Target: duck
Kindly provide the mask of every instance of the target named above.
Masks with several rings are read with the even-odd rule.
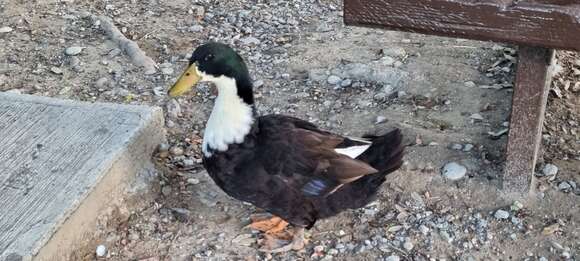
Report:
[[[217,95],[203,134],[202,151],[202,163],[208,174],[218,187],[231,197],[240,201],[249,203],[266,212],[252,216],[250,227],[262,232],[263,238],[276,239],[276,244],[264,243],[260,250],[274,253],[304,249],[307,243],[304,231],[312,228],[318,220],[329,218],[347,210],[365,207],[374,200],[387,175],[399,169],[403,162],[404,146],[402,142],[403,136],[398,127],[382,135],[366,135],[360,138],[348,137],[319,128],[314,124],[296,117],[278,114],[261,115],[256,111],[252,79],[245,61],[231,46],[222,43],[210,42],[199,46],[193,51],[187,68],[168,91],[169,97],[178,97],[194,90],[200,81],[212,83],[217,90]]]

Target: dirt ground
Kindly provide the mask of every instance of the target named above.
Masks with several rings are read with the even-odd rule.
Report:
[[[152,105],[165,107],[169,144],[163,145],[153,158],[159,169],[149,191],[131,197],[129,205],[106,213],[86,248],[75,250],[72,260],[450,260],[580,260],[580,158],[580,54],[558,51],[558,73],[553,82],[544,126],[542,154],[538,164],[536,194],[517,201],[499,191],[499,179],[503,168],[507,135],[493,137],[490,133],[507,129],[517,52],[514,46],[343,26],[341,1],[329,0],[270,1],[156,0],[135,0],[0,1],[0,90],[80,100]],[[200,147],[204,124],[212,107],[213,96],[208,86],[202,86],[196,95],[170,100],[164,93],[185,66],[193,47],[209,40],[225,42],[233,45],[247,61],[255,81],[258,110],[262,113],[284,113],[307,119],[329,130],[350,135],[359,135],[396,126],[402,129],[409,144],[403,168],[389,177],[377,201],[363,209],[346,212],[318,223],[309,233],[310,242],[305,251],[271,255],[257,251],[258,234],[244,227],[255,209],[228,197],[213,184],[200,165]],[[148,76],[108,39],[95,21],[85,18],[87,13],[110,16],[118,28],[161,66],[157,72]],[[443,177],[441,169],[452,161],[467,168],[466,176],[456,181]],[[558,167],[557,175],[543,174],[547,162]],[[106,246],[106,256],[97,257],[95,251],[98,245]],[[83,47],[76,54],[71,47]]]

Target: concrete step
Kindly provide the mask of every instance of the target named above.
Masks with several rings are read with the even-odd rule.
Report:
[[[87,103],[8,93],[0,93],[0,260],[67,260],[73,250],[88,239],[96,227],[96,220],[103,210],[118,202],[128,191],[137,174],[152,167],[151,156],[156,146],[165,140],[162,109],[151,107],[96,103]]]

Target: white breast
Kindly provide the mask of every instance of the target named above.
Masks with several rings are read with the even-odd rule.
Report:
[[[219,151],[223,151],[227,150],[229,144],[242,143],[245,137],[250,131],[254,120],[251,106],[247,104],[237,95],[237,91],[234,79],[223,77],[213,79],[219,93],[216,99],[215,104],[205,129],[202,147],[202,151],[206,157],[211,157],[210,149]]]

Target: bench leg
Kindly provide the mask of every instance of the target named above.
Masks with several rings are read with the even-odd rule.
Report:
[[[521,46],[519,50],[519,59],[517,68],[516,81],[513,93],[510,126],[507,149],[507,157],[502,186],[505,192],[513,192],[524,193],[529,192],[533,183],[535,166],[541,142],[541,138],[544,116],[551,79],[554,60],[554,50],[545,48]]]

